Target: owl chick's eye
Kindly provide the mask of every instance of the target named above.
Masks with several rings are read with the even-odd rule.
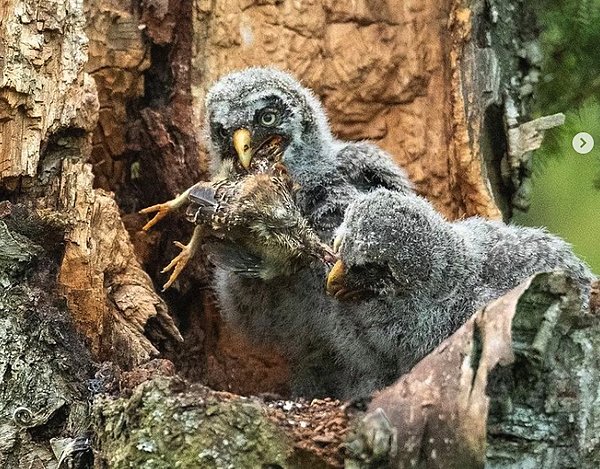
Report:
[[[218,128],[218,132],[219,136],[223,138],[223,139],[227,138],[228,134],[227,129],[226,130],[223,126],[219,126]]]
[[[259,122],[262,126],[267,127],[273,127],[279,123],[279,113],[273,109],[267,108],[262,111],[259,116]]]

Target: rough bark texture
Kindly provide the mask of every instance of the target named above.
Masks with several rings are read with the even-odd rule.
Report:
[[[234,468],[276,466],[283,467],[290,454],[291,447],[287,438],[264,414],[260,405],[247,399],[216,393],[197,385],[188,388],[176,380],[157,379],[137,387],[129,399],[112,400],[103,397],[96,401],[95,418],[99,428],[98,438],[101,443],[102,458],[97,467],[121,468],[138,467],[182,468],[205,467],[230,467]]]
[[[194,26],[196,54],[194,64],[193,95],[197,103],[197,124],[202,122],[202,101],[208,85],[225,72],[251,65],[272,64],[292,71],[321,97],[328,111],[334,131],[342,138],[373,140],[391,153],[408,172],[420,191],[428,196],[442,212],[453,218],[466,214],[499,215],[482,182],[479,158],[472,148],[478,137],[468,135],[465,120],[464,104],[459,97],[461,91],[460,72],[461,48],[470,31],[470,10],[461,8],[457,2],[415,1],[401,2],[375,1],[340,2],[325,0],[320,2],[261,2],[241,1],[234,5],[224,3],[197,2]],[[458,190],[464,195],[471,194],[471,198],[455,197]],[[459,174],[467,166],[467,174]],[[471,179],[470,187],[464,180]]]
[[[74,330],[72,320],[64,301],[57,294],[56,275],[61,252],[59,231],[53,226],[54,237],[49,237],[42,221],[29,215],[26,211],[3,204],[0,236],[0,466],[10,468],[33,467],[55,467],[55,461],[61,456],[53,454],[49,442],[51,438],[68,437],[85,437],[89,429],[89,418],[86,381],[92,370],[91,357]]]
[[[173,461],[182,461],[185,467],[257,467],[261,464],[276,464],[283,468],[340,467],[342,459],[349,468],[413,467],[450,468],[479,467],[573,467],[594,468],[600,460],[600,447],[596,436],[600,428],[597,405],[598,357],[592,353],[600,337],[600,311],[581,312],[578,292],[563,274],[545,274],[524,283],[482,310],[393,386],[376,394],[365,413],[334,401],[273,401],[219,393],[172,378],[156,378],[129,391],[139,380],[120,385],[122,398],[103,397],[95,402],[94,426],[99,429],[96,443],[106,467],[127,467],[129,461],[154,467],[173,467]],[[382,408],[389,419],[379,417],[378,410]],[[164,436],[162,429],[169,428],[172,432]],[[350,439],[342,444],[347,431]],[[144,379],[153,377],[153,373],[146,373]]]
[[[515,359],[509,366],[496,369],[489,377],[490,405],[488,424],[488,439],[487,462],[491,467],[543,467],[554,468],[573,467],[592,468],[600,465],[600,408],[598,404],[598,384],[600,380],[600,358],[596,352],[600,344],[600,310],[597,306],[597,295],[591,312],[580,310],[577,294],[562,276],[541,277],[528,294],[519,304],[518,312],[513,321],[513,347]]]
[[[490,467],[596,467],[599,462],[594,387],[600,365],[589,351],[599,346],[597,318],[577,311],[566,283],[540,280],[539,289],[520,303],[510,338],[512,308],[491,305],[394,386],[378,395],[364,418],[345,403],[248,399],[217,392],[174,376],[174,368],[186,379],[242,394],[287,393],[288,370],[276,350],[255,347],[221,321],[206,287],[210,273],[199,258],[172,290],[159,297],[153,286],[164,282],[158,271],[176,252],[171,242],[189,237],[189,226],[174,217],[146,236],[138,208],[168,199],[206,175],[206,161],[201,147],[204,94],[211,83],[223,73],[247,65],[274,64],[293,71],[322,98],[340,138],[375,140],[405,167],[419,190],[451,219],[474,214],[496,218],[528,203],[529,152],[539,144],[543,130],[561,121],[560,115],[526,123],[528,104],[539,61],[531,18],[521,2],[491,2],[362,0],[354,2],[320,1],[117,1],[77,2],[5,0],[0,11],[0,199],[0,335],[0,466],[57,468],[64,460],[75,467],[90,467],[94,446],[97,467],[173,467],[178,460],[199,467],[340,467],[346,455],[348,467],[380,467],[394,453],[396,466],[480,464],[485,453],[486,419],[489,410],[487,455]],[[384,406],[396,430],[374,410]],[[506,358],[495,368],[498,346]],[[175,363],[148,360],[161,354]],[[343,439],[352,433],[347,454]],[[512,342],[515,362],[508,364]],[[95,395],[93,413],[87,406]]]
[[[31,460],[34,468],[51,460],[49,437],[67,436],[75,438],[88,429],[89,423],[85,420],[86,396],[85,378],[92,370],[90,360],[112,359],[124,367],[139,364],[158,354],[157,345],[166,340],[177,341],[180,337],[163,301],[155,292],[150,279],[136,260],[116,204],[110,195],[92,188],[93,176],[88,160],[91,148],[91,131],[96,126],[98,103],[94,80],[83,71],[87,56],[87,39],[83,29],[85,17],[80,2],[9,2],[3,4],[0,25],[1,56],[0,65],[0,194],[15,205],[5,202],[1,270],[6,273],[1,284],[0,304],[4,323],[1,353],[3,408],[0,424],[4,431],[2,456],[10,467],[30,467]],[[14,416],[25,415],[26,424],[20,424]]]
[[[599,358],[593,353],[600,339],[600,318],[597,311],[582,311],[578,292],[563,274],[545,274],[537,277],[527,292],[529,281],[487,306],[394,385],[376,394],[369,407],[371,413],[380,408],[386,412],[397,432],[398,447],[392,460],[393,467],[459,468],[464,467],[542,467],[546,468],[597,467],[600,460],[600,447],[597,437],[600,426],[597,393]],[[389,450],[378,460],[362,433],[353,438],[351,457],[361,462],[358,467],[372,467],[364,461],[377,465],[387,461]]]

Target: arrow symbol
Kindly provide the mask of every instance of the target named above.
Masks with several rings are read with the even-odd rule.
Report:
[[[589,133],[585,132],[580,132],[573,136],[571,143],[573,149],[579,154],[583,155],[587,154],[593,150],[594,144],[594,138]]]

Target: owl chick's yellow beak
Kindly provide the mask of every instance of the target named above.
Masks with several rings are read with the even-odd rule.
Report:
[[[233,134],[233,145],[236,151],[241,164],[245,169],[249,169],[252,157],[251,136],[250,131],[244,128],[241,128],[236,130]]]
[[[329,295],[335,296],[337,292],[344,288],[345,276],[345,266],[341,260],[338,260],[334,265],[327,277],[326,289]]]

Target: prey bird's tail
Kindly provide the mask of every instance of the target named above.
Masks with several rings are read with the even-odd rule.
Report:
[[[212,217],[219,207],[219,203],[216,197],[216,189],[212,187],[197,185],[191,189],[188,195],[188,199],[190,203],[186,211],[186,216],[187,220],[195,224],[200,224],[204,223]]]

